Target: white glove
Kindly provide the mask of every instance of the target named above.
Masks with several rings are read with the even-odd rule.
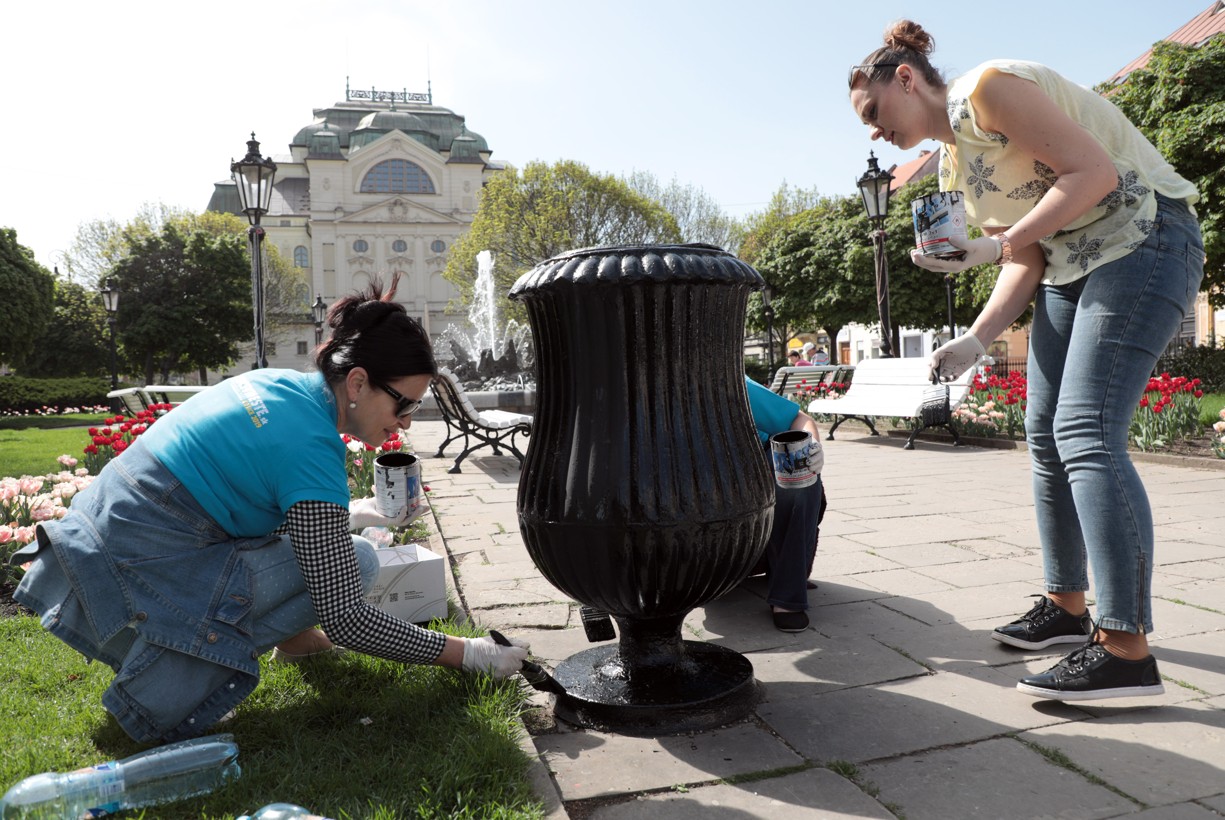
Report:
[[[973,333],[967,332],[961,336],[943,345],[933,352],[929,360],[929,376],[933,381],[938,377],[946,382],[955,380],[972,367],[987,353],[978,338]]]
[[[351,531],[360,531],[368,527],[406,527],[426,512],[426,504],[424,499],[420,499],[415,510],[408,511],[401,517],[391,517],[383,515],[377,510],[374,497],[352,500],[349,506]]]
[[[520,671],[523,662],[527,659],[530,644],[518,639],[510,638],[512,646],[504,646],[497,643],[489,636],[478,638],[460,638],[464,643],[462,670],[469,673],[484,673],[498,679],[508,677]]]
[[[948,242],[966,253],[962,259],[941,259],[934,256],[926,256],[916,249],[912,249],[910,253],[912,261],[918,266],[933,271],[947,273],[955,273],[983,264],[993,263],[1000,258],[1002,251],[1001,244],[996,238],[985,236],[977,239],[965,240],[953,236]]]

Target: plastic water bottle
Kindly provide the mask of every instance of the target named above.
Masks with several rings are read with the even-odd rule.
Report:
[[[261,808],[253,814],[240,816],[237,820],[329,820],[313,813],[307,809],[297,805],[285,803],[272,803]]]
[[[11,820],[18,818],[37,820],[54,820],[101,817],[121,810],[169,802],[207,793],[240,776],[238,749],[231,734],[219,734],[193,739],[148,750],[118,761],[113,761],[67,773],[43,773],[26,778],[9,789],[0,802],[0,819]]]
[[[390,547],[393,543],[394,537],[390,529],[383,527],[366,527],[359,535],[369,541],[377,548]]]

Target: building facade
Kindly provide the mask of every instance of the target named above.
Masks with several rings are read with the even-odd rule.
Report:
[[[473,221],[484,182],[503,167],[491,161],[491,152],[482,135],[467,130],[464,117],[432,103],[432,94],[346,89],[345,101],[314,111],[313,121],[293,135],[287,155],[272,155],[277,167],[270,212],[260,220],[268,243],[275,246],[283,259],[302,270],[310,287],[310,298],[299,310],[271,317],[266,346],[269,366],[301,369],[308,364],[315,344],[315,326],[310,317],[310,304],[318,296],[328,305],[379,277],[386,282],[399,274],[396,298],[435,337],[450,324],[465,324],[465,315],[453,313],[458,290],[441,276],[451,247]],[[208,210],[241,214],[236,187],[230,179],[216,182]],[[232,371],[250,370],[254,359],[252,348]]]

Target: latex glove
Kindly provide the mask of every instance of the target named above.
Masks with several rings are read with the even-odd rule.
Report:
[[[937,375],[944,381],[953,381],[976,364],[987,353],[979,340],[973,333],[968,332],[943,345],[933,352],[929,361],[929,377],[935,382]]]
[[[373,497],[353,500],[349,504],[350,516],[350,531],[360,531],[368,527],[402,527],[410,524],[425,513],[426,507],[424,499],[419,500],[416,509],[408,512],[400,518],[385,516],[378,511]]]
[[[520,671],[523,662],[527,659],[530,644],[519,639],[510,638],[511,646],[503,646],[498,644],[489,636],[478,638],[462,638],[464,645],[462,664],[463,671],[470,673],[484,673],[498,679],[508,677]]]
[[[912,261],[918,266],[928,270],[946,273],[955,273],[983,264],[993,263],[1000,258],[1002,251],[1001,243],[993,237],[963,240],[955,236],[949,239],[950,244],[964,251],[966,255],[960,259],[941,259],[934,256],[926,256],[916,249],[910,251]]]

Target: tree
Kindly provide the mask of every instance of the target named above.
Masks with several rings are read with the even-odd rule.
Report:
[[[5,305],[4,333],[0,334],[0,361],[17,361],[27,355],[33,348],[36,339],[51,321],[54,304],[54,276],[36,262],[32,251],[18,243],[16,231],[10,228],[0,228],[0,303]]]
[[[109,330],[106,314],[99,295],[62,276],[54,282],[54,304],[50,322],[40,335],[35,338],[31,350],[21,359],[14,361],[15,368],[21,375],[47,377],[98,376],[109,374]]]
[[[165,382],[171,373],[195,368],[203,374],[208,368],[223,368],[238,357],[238,345],[252,336],[249,265],[244,238],[230,234],[216,235],[200,228],[186,233],[176,224],[167,224],[153,235],[130,237],[125,257],[114,267],[114,275],[125,298],[120,299],[117,328],[127,362],[143,372],[147,383],[152,383],[157,372]]]
[[[1198,48],[1166,41],[1157,43],[1146,67],[1133,72],[1118,86],[1102,85],[1096,88],[1121,109],[1181,175],[1196,185],[1201,198],[1196,207],[1203,233],[1207,261],[1202,289],[1207,291],[1213,308],[1225,308],[1225,34],[1218,34]]]
[[[706,243],[735,253],[742,237],[739,224],[732,218],[726,215],[716,201],[702,189],[689,184],[684,186],[674,177],[665,188],[651,172],[635,171],[624,180],[633,190],[647,199],[659,204],[671,214],[677,225],[683,243]]]
[[[564,159],[551,166],[541,162],[528,163],[521,172],[511,167],[493,177],[485,187],[472,226],[452,248],[443,276],[457,286],[465,302],[470,300],[476,273],[476,254],[488,248],[494,255],[494,278],[500,293],[505,293],[519,276],[542,261],[569,250],[603,245],[678,242],[680,235],[674,218],[660,205],[650,201],[613,176],[593,174],[585,165]],[[503,300],[500,308],[506,316],[523,317],[523,308]]]

